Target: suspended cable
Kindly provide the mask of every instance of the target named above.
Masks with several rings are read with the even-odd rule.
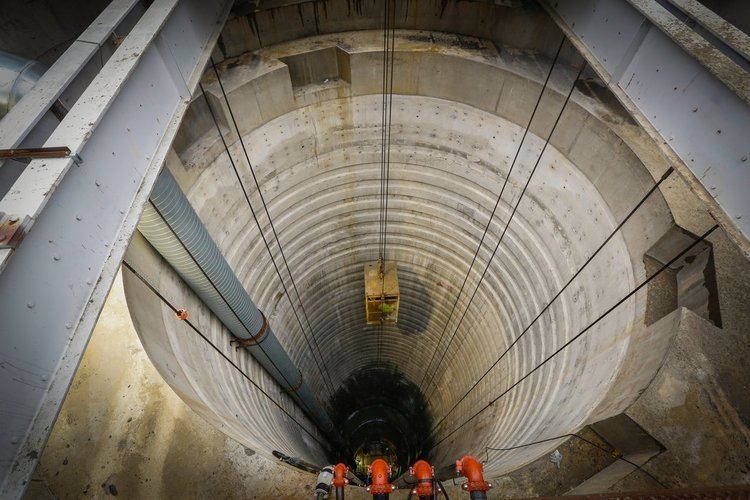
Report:
[[[385,162],[385,141],[386,99],[388,39],[388,31],[387,31],[390,0],[384,0],[383,37],[382,82],[381,83],[381,143],[379,180],[380,184],[379,193],[378,224],[378,260],[380,268],[379,271],[382,279],[384,276],[384,254],[382,245],[383,239],[383,200],[385,173],[384,174]],[[381,309],[381,320],[378,326],[378,335],[376,341],[376,363],[380,363],[381,355],[381,345],[384,325]],[[380,307],[383,308],[384,298],[383,290],[381,288],[381,298]]]
[[[385,181],[386,135],[387,101],[388,64],[389,44],[389,35],[388,31],[389,19],[389,11],[391,0],[384,0],[383,37],[382,80],[381,85],[381,131],[380,173],[379,176],[380,185],[379,198],[379,217],[378,240],[378,256],[381,262],[384,258],[383,244],[384,204]]]
[[[217,69],[211,57],[211,64],[219,85],[237,134],[255,184],[281,255],[292,283],[299,305],[306,320],[314,343],[318,350],[318,355],[323,363],[321,366],[295,307],[294,302],[288,290],[282,275],[274,257],[257,215],[251,203],[249,195],[240,175],[223,134],[214,110],[202,85],[199,85],[211,116],[226,152],[235,175],[242,190],[247,203],[285,294],[290,303],[291,308],[299,325],[306,343],[323,381],[323,382],[332,397],[334,391],[330,381],[331,377],[323,360],[322,353],[316,339],[303,305],[293,277],[289,268],[272,220],[269,213],[256,176],[229,101]]]
[[[436,481],[440,487],[442,492],[445,499],[446,500],[450,500],[446,489],[440,479],[436,478],[435,478]]]
[[[183,321],[224,359],[259,391],[287,416],[324,449],[327,447],[279,403],[272,397],[257,383],[249,376],[233,361],[186,317]],[[125,267],[135,276],[170,309],[177,315],[180,311],[140,273],[133,268],[127,261],[123,260],[121,264]]]
[[[446,346],[430,378],[430,384],[433,381],[454,339],[463,320],[467,315],[469,308],[483,281],[511,223],[537,169],[553,134],[565,110],[575,88],[576,84],[585,68],[587,63],[583,62],[573,82],[560,110],[530,173],[515,204],[491,255],[490,256],[477,284]]]
[[[603,313],[595,320],[548,356],[499,395],[490,401],[483,407],[443,437],[434,443],[428,451],[430,451],[454,434],[479,415],[491,407],[499,400],[538,370],[544,366],[552,359],[592,328],[613,311],[647,285],[701,242],[707,238],[712,232],[718,228],[718,225],[714,225],[708,230],[669,261],[661,266],[658,270],[618,301]]]
[[[661,486],[666,489],[665,485],[649,472],[644,469],[639,465],[627,459],[616,449],[608,450],[592,441],[574,433],[570,433],[536,441],[503,448],[499,448],[485,447],[486,462],[489,462],[489,451],[509,451],[531,446],[545,443],[569,437],[575,438],[610,455],[615,458],[631,465],[648,476]]]
[[[395,0],[389,0],[385,0],[383,31],[383,60],[381,124],[381,150],[380,183],[379,230],[378,251],[381,281],[381,317],[376,344],[376,362],[380,364],[386,311],[385,294],[385,269],[387,241],[388,194],[389,190],[391,126],[392,118],[393,83],[395,44]],[[393,1],[393,8],[390,7]]]
[[[549,69],[521,139],[499,193],[494,206],[466,273],[461,286],[457,294],[454,302],[429,362],[426,367],[419,385],[421,387],[425,380],[439,348],[465,286],[482,247],[490,226],[494,219],[496,212],[516,163],[525,140],[549,81],[563,46],[566,39],[564,34]]]
[[[200,88],[208,109],[223,145],[231,166],[236,176],[241,187],[249,208],[260,234],[286,296],[290,301],[290,305],[295,316],[299,324],[307,345],[312,355],[313,359],[324,382],[331,397],[333,394],[333,389],[330,384],[330,377],[324,376],[320,365],[315,357],[313,349],[305,333],[298,315],[295,309],[277,264],[276,263],[267,240],[263,232],[257,215],[250,201],[249,196],[242,181],[235,163],[223,134],[217,118],[203,86],[199,83]],[[293,387],[271,359],[260,344],[257,344],[263,353],[289,386]],[[323,408],[325,408],[317,394],[316,398]],[[336,428],[337,433],[340,439],[342,437]],[[228,107],[230,102],[226,101]],[[307,413],[311,413],[308,408]],[[259,193],[261,188],[258,188]],[[226,93],[224,95],[226,100]],[[219,290],[214,286],[215,289]]]
[[[299,324],[304,337],[324,381],[324,385],[327,385],[329,392],[333,393],[331,379],[313,328],[305,309],[294,278],[289,266],[282,246],[269,211],[254,169],[229,100],[212,56],[210,62],[223,96],[248,166],[270,226],[284,264],[292,284],[299,305],[308,327],[313,342],[318,350],[318,354],[327,376],[322,376],[321,366],[315,357],[315,353],[305,332],[283,278],[264,235],[263,240],[291,307]],[[255,214],[246,188],[239,174],[234,162],[231,163],[248,205],[251,210],[260,234],[263,235],[263,231],[258,219]],[[228,156],[231,156],[218,124],[214,116],[215,123],[224,143]],[[206,103],[210,106],[206,97]]]
[[[165,224],[174,237],[189,256],[194,262],[197,267],[226,305],[251,338],[255,336],[247,326],[218,287],[209,276],[203,268],[190,250],[179,237],[173,228],[169,224]],[[280,375],[289,388],[295,387],[286,377],[273,360],[267,353],[261,342],[256,342],[255,344],[265,356],[273,367]],[[148,202],[159,216],[165,221],[166,218],[156,205],[149,198]],[[312,411],[304,403],[300,398],[299,403],[308,414],[313,415]]]
[[[624,218],[610,233],[599,246],[587,259],[584,263],[546,304],[534,318],[482,375],[442,417],[433,427],[431,432],[438,428],[438,427],[479,384],[513,347],[531,328],[540,318],[562,294],[567,288],[572,283],[607,244],[622,228],[628,221],[646,201],[672,173],[674,169],[670,167]]]
[[[390,35],[391,40],[390,47],[390,65],[388,89],[387,88],[388,100],[387,135],[385,153],[385,176],[383,202],[384,206],[383,215],[383,247],[382,254],[384,260],[387,244],[388,205],[389,196],[390,162],[392,122],[393,94],[394,62],[395,58],[395,0],[394,1],[394,8],[392,14],[393,19],[391,20]]]

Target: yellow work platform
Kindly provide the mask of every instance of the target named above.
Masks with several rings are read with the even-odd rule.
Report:
[[[364,264],[366,321],[368,325],[377,325],[383,322],[395,323],[397,321],[400,296],[397,272],[397,266],[395,261],[386,261],[382,263],[382,274],[380,261]]]

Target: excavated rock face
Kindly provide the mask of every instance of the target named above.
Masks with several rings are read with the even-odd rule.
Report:
[[[208,98],[196,97],[167,163],[226,258],[340,428],[345,445],[332,454],[350,461],[372,453],[392,454],[402,468],[421,455],[441,466],[464,453],[481,453],[485,446],[501,447],[575,431],[583,425],[623,410],[643,387],[642,379],[621,370],[625,359],[644,347],[634,336],[644,328],[645,291],[634,296],[534,374],[466,424],[461,425],[610,307],[644,278],[643,254],[674,224],[667,207],[657,190],[530,328],[526,328],[654,184],[653,177],[617,133],[632,124],[618,110],[589,93],[575,92],[532,177],[528,180],[575,74],[574,57],[566,47],[523,144],[518,148],[550,63],[546,33],[539,53],[525,37],[522,52],[484,40],[435,32],[397,31],[392,121],[386,258],[397,262],[401,297],[398,322],[382,329],[365,324],[363,266],[378,257],[380,184],[382,32],[360,31],[293,39],[219,64],[220,74],[299,296],[294,289],[215,78],[211,73],[203,80]],[[251,449],[323,463],[327,452],[206,346],[126,275],[129,305],[144,346],[166,380],[198,412]],[[312,425],[246,353],[229,348],[229,334],[142,240],[137,237],[129,253],[168,294],[191,311],[205,333],[309,429]],[[206,99],[214,109],[290,296],[286,295],[206,106]],[[557,445],[552,443],[494,455],[485,468],[490,475],[517,468]],[[485,372],[525,329],[525,335],[483,379]],[[658,354],[641,366],[641,375],[656,371]],[[532,10],[525,21],[533,26],[540,14]],[[471,261],[486,228],[487,234],[472,267]],[[528,186],[509,225],[511,215],[527,180]],[[489,216],[506,181],[494,218]],[[461,397],[481,379],[465,399]]]

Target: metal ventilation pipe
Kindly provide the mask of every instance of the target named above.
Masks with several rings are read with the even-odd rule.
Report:
[[[38,61],[30,60],[6,52],[0,51],[0,120],[4,119],[15,106],[34,88],[45,73],[49,67]],[[36,122],[34,126],[23,135],[19,142],[15,142],[18,138],[11,138],[15,135],[10,133],[10,137],[0,137],[0,148],[14,148],[41,147],[67,113],[66,107],[60,100],[56,100],[42,117]],[[25,159],[8,158],[0,161],[0,199],[6,194],[24,170],[29,161]],[[18,122],[20,115],[17,114],[14,119]],[[13,124],[6,124],[13,128]]]
[[[255,305],[234,273],[168,169],[164,168],[160,174],[138,226],[139,230],[150,243],[231,332],[237,340],[294,399],[309,415],[324,432],[330,432],[333,428],[329,415],[318,402],[302,375],[279,342],[265,318]]]
[[[45,65],[37,61],[32,61],[1,51],[0,52],[0,119],[30,90],[31,90],[47,69]]]

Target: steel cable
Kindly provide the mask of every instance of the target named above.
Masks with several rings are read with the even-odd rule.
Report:
[[[384,12],[383,43],[382,107],[381,112],[381,153],[380,186],[379,231],[378,253],[381,279],[381,317],[376,344],[376,364],[381,362],[386,307],[385,298],[385,267],[387,243],[387,227],[390,162],[390,152],[392,113],[394,61],[395,49],[395,0],[385,0]],[[393,9],[390,8],[393,1]]]
[[[174,229],[170,225],[165,223],[166,226],[188,255],[194,262],[197,267],[219,296],[226,304],[229,309],[251,338],[255,335],[245,324],[240,316],[234,309],[231,304],[226,298],[219,288],[213,281],[205,270],[201,266],[196,258],[190,250],[180,238]],[[253,344],[258,346],[273,367],[279,374],[290,389],[294,386],[286,377],[263,347],[261,343],[257,342]],[[150,199],[149,202],[152,207],[162,220],[166,221],[164,215]],[[309,415],[313,415],[313,413],[300,397],[298,402]]]
[[[454,339],[463,320],[468,312],[470,306],[480,287],[499,248],[528,187],[539,165],[554,132],[563,114],[575,88],[575,84],[579,79],[587,64],[583,63],[578,72],[548,135],[542,148],[515,204],[491,255],[490,256],[477,284],[451,336],[430,378],[430,383],[432,382]]]
[[[430,451],[454,434],[479,415],[491,407],[499,400],[538,370],[545,365],[558,354],[582,336],[607,316],[618,307],[630,298],[686,254],[694,247],[708,237],[712,232],[718,228],[718,225],[714,225],[708,230],[669,261],[661,266],[658,270],[614,304],[581,331],[566,342],[506,389],[499,395],[490,401],[483,407],[472,415],[443,437],[434,443],[428,451]]]
[[[187,318],[182,320],[221,356],[247,380],[306,433],[324,449],[327,447],[279,403],[272,397],[256,382],[248,375],[204,334]],[[123,260],[122,264],[135,276],[170,309],[176,314],[180,311],[140,273],[133,268],[127,261]]]
[[[567,288],[581,273],[606,245],[622,228],[628,221],[645,202],[672,173],[674,169],[670,167],[624,218],[610,233],[599,246],[587,259],[584,263],[569,279],[551,299],[547,303],[534,318],[495,361],[490,366],[483,374],[443,416],[434,426],[431,432],[434,431],[479,384],[513,347],[531,328],[540,318],[562,294]]]
[[[667,487],[653,475],[641,466],[624,457],[617,449],[609,450],[575,433],[569,433],[553,437],[513,446],[500,448],[485,447],[486,461],[489,462],[489,451],[510,451],[522,448],[553,441],[569,437],[575,438],[612,456],[617,460],[620,460],[631,465],[648,476],[661,486],[666,489]]]
[[[508,173],[502,185],[501,189],[477,247],[452,307],[429,362],[426,367],[419,385],[421,387],[427,376],[431,367],[457,305],[481,249],[490,226],[493,221],[498,207],[521,150],[549,81],[565,41],[565,36],[563,36],[543,84],[539,95],[536,101],[528,122],[509,168]],[[466,304],[468,309],[470,304]]]
[[[320,362],[315,355],[315,351],[305,330],[285,282],[271,250],[269,243],[265,235],[256,212],[252,205],[249,195],[240,175],[223,134],[215,113],[203,86],[199,84],[203,97],[226,152],[235,175],[237,179],[267,251],[285,294],[290,303],[292,311],[299,325],[306,343],[330,396],[332,396],[334,391],[330,381],[331,377],[323,360],[323,356],[305,311],[294,280],[288,265],[269,213],[253,168],[236,122],[226,93],[213,60],[211,58],[211,64],[237,133],[250,170],[255,183],[283,260],[292,282],[298,301],[308,325],[314,343],[317,348]]]

